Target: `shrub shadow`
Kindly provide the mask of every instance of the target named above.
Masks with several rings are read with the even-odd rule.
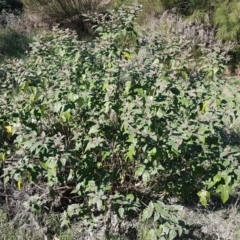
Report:
[[[0,62],[1,62],[6,58],[20,57],[23,56],[27,49],[28,50],[29,48],[29,43],[31,42],[30,38],[26,35],[13,30],[5,27],[0,27]]]

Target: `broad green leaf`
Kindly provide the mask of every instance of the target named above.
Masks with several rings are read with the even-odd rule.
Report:
[[[67,160],[65,157],[61,157],[60,161],[63,167],[64,165],[65,167]]]
[[[152,63],[153,67],[154,65],[158,65],[160,61],[159,60],[157,57]]]
[[[238,168],[239,169],[235,169],[234,172],[237,176],[238,180],[240,180],[240,169]]]
[[[151,209],[147,208],[146,207],[143,211],[142,216],[142,221],[146,221],[147,220],[152,216],[151,213]]]
[[[158,239],[155,233],[155,231],[156,230],[152,229],[148,231],[147,238],[147,239],[151,240],[149,239],[153,240],[157,240]]]
[[[0,159],[3,163],[5,161],[6,157],[6,153],[0,153]]]
[[[142,175],[145,170],[145,166],[142,166],[138,168],[137,169],[135,173],[135,177],[138,177]]]
[[[218,174],[213,177],[213,181],[214,185],[218,182],[221,181],[222,177],[221,174]]]
[[[173,240],[174,239],[177,237],[177,231],[176,233],[175,229],[171,229],[169,233],[169,240]]]
[[[29,98],[30,101],[30,104],[34,103],[36,96],[35,94],[31,94],[30,96],[30,100]]]
[[[129,194],[126,196],[126,200],[128,200],[133,201],[134,199],[134,195],[133,194]]]
[[[199,135],[198,138],[201,143],[202,141],[202,144],[205,144],[206,139],[205,136],[203,136]]]
[[[100,199],[98,200],[97,201],[97,207],[98,211],[101,211],[102,209],[102,205],[103,207],[102,202],[102,200]]]
[[[150,175],[148,171],[144,171],[144,173],[142,175],[142,179],[144,184],[146,184],[150,179]]]
[[[80,57],[80,51],[78,51],[75,56],[74,62],[77,63],[79,61]]]
[[[202,190],[198,192],[197,195],[199,196],[201,204],[205,207],[207,204],[210,198],[210,193],[209,192],[205,190]]]
[[[128,94],[129,94],[129,91],[131,87],[131,81],[127,81],[125,84],[125,92],[123,93]]]
[[[58,113],[62,107],[62,104],[60,102],[56,102],[54,105],[54,111]]]
[[[177,227],[178,235],[181,236],[182,236],[183,231],[183,227],[179,225]]]
[[[56,176],[56,163],[53,161],[51,161],[47,164],[48,172],[49,177],[54,176]]]
[[[127,155],[128,159],[132,160],[133,158],[134,153],[135,155],[135,149],[134,145],[130,145],[128,150]]]
[[[157,154],[157,150],[155,146],[150,152],[152,156],[155,156]]]
[[[84,104],[84,99],[80,97],[80,99],[79,97],[76,101],[78,105],[78,107],[82,107]]]
[[[102,145],[100,144],[105,140],[99,137],[95,137],[95,138],[89,140],[85,149],[85,152],[91,149],[95,148]]]
[[[216,101],[217,106],[220,107],[222,102],[221,99],[217,98]]]
[[[163,211],[163,203],[161,202],[156,202],[155,204],[154,202],[155,211],[159,213],[162,213]]]
[[[167,235],[168,235],[170,231],[169,224],[165,224],[167,223],[161,225],[162,232],[163,232]]]
[[[62,58],[66,53],[66,50],[64,49],[59,49],[59,54]]]
[[[99,132],[99,125],[95,124],[97,125],[93,125],[90,129],[88,133],[90,136],[90,134],[94,134]]]
[[[232,177],[233,176],[227,175],[228,176],[224,177],[225,183],[225,185],[229,185],[231,183]]]
[[[68,96],[69,100],[74,102],[75,101],[79,99],[78,95],[71,92],[68,94]]]
[[[149,206],[143,210],[142,217],[142,221],[145,221],[152,217],[153,212],[154,208],[150,206]]]
[[[69,205],[67,209],[67,213],[69,217],[72,217],[75,211],[75,209],[73,205]]]
[[[70,120],[71,115],[70,111],[66,111],[62,114],[64,114],[64,117],[67,122],[71,121]]]
[[[97,144],[96,143],[91,141],[90,143],[89,141],[85,149],[85,152],[91,149],[96,147],[97,146],[99,145]]]
[[[218,193],[220,193],[222,202],[225,203],[226,203],[226,202],[229,198],[230,195],[232,191],[232,188],[228,185],[224,184],[226,185],[219,185],[216,191]]]
[[[183,71],[181,72],[184,79],[187,80],[188,80],[188,76],[187,72]]]
[[[37,76],[40,76],[42,73],[42,69],[39,67],[37,67],[37,71],[36,72]]]
[[[160,217],[160,213],[156,211],[154,213],[154,220],[156,223],[157,219],[158,221]]]
[[[124,208],[120,207],[118,210],[118,213],[121,219],[123,218],[124,212]]]
[[[70,222],[69,220],[62,220],[61,223],[61,228],[69,226]]]

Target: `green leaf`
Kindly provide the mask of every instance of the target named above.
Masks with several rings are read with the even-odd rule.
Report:
[[[182,236],[183,231],[183,227],[180,225],[177,226],[178,235],[181,236]]]
[[[210,193],[209,192],[205,190],[202,190],[198,192],[197,195],[199,196],[201,204],[202,204],[205,208],[210,198]]]
[[[230,195],[232,191],[232,188],[228,185],[224,184],[226,185],[219,185],[216,191],[216,192],[221,194],[221,199],[223,203],[227,203],[226,202],[229,198]]]
[[[155,211],[154,214],[154,221],[157,222],[158,221],[160,217],[160,213]]]
[[[99,132],[99,125],[97,124],[95,125],[93,125],[90,129],[88,133],[90,136],[90,134],[94,134]]]
[[[182,75],[185,80],[188,80],[188,76],[187,72],[183,71],[181,73]]]
[[[153,240],[157,240],[157,235],[156,237],[155,231],[156,230],[152,229],[148,231],[147,238],[147,239],[151,240],[149,239]]]
[[[177,231],[176,233],[175,229],[171,229],[169,233],[169,240],[173,240],[174,239],[177,237]]]
[[[0,153],[0,161],[4,162],[6,158],[6,153]]]
[[[73,94],[75,93],[70,92],[68,95],[69,100],[74,102],[79,99],[78,96],[78,94]]]
[[[69,205],[67,211],[68,216],[71,217],[72,217],[75,211],[73,210],[75,210],[73,205]]]
[[[125,95],[129,94],[129,91],[131,87],[131,81],[127,81],[125,84],[125,90],[124,94],[127,94]]]
[[[80,97],[80,98],[77,99],[76,102],[78,105],[78,107],[82,107],[84,104],[84,99]]]
[[[100,146],[101,143],[105,141],[101,138],[99,137],[91,139],[90,139],[88,143],[87,144],[86,149],[85,147],[85,152],[91,149],[93,149],[99,146]]]
[[[64,49],[59,49],[59,54],[62,58],[66,53],[66,50]]]
[[[142,221],[145,221],[151,217],[151,215],[149,218],[149,210],[147,208],[143,210],[142,215]]]
[[[124,212],[124,208],[120,207],[118,210],[119,217],[122,219],[123,219]]]
[[[133,158],[134,153],[135,155],[135,146],[134,145],[130,145],[128,150],[127,155],[128,159],[132,160]]]
[[[145,221],[152,217],[154,209],[154,204],[151,202],[150,202],[147,208],[144,209],[142,215],[142,221]]]
[[[70,117],[71,115],[70,111],[67,111],[63,113],[66,120],[68,123],[70,121]]]
[[[216,101],[217,106],[220,107],[222,102],[221,99],[217,98]]]
[[[96,201],[98,211],[101,211],[102,209],[103,203],[102,205],[102,200],[100,198],[98,201],[97,199],[97,203]]]
[[[145,166],[142,166],[138,168],[137,169],[135,173],[135,177],[138,177],[142,175],[145,170]]]
[[[77,63],[79,61],[80,57],[80,51],[78,51],[75,56],[74,62]]]
[[[163,211],[163,203],[161,202],[156,202],[155,204],[154,202],[155,210],[155,211],[161,214]]]
[[[62,107],[62,103],[60,102],[56,102],[54,105],[54,112],[57,112],[58,113]]]
[[[62,220],[61,223],[61,228],[69,226],[70,222],[69,220]]]
[[[134,199],[134,195],[133,194],[129,194],[126,196],[126,200],[128,200],[132,202]]]
[[[198,138],[201,143],[202,141],[202,144],[205,144],[206,139],[205,136],[203,136],[199,135]]]
[[[214,185],[218,182],[221,181],[222,177],[221,174],[218,174],[213,177],[213,181]]]
[[[148,171],[144,171],[144,173],[142,175],[142,179],[144,184],[146,184],[150,179],[150,175]]]
[[[235,169],[234,172],[237,176],[237,179],[240,180],[240,169],[238,168],[239,169]]]
[[[50,161],[47,165],[48,170],[48,174],[51,176],[55,176],[56,174],[56,163],[52,161]]]

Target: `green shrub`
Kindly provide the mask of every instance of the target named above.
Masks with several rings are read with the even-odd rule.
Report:
[[[225,203],[239,180],[239,170],[236,160],[236,154],[223,144],[221,133],[226,120],[233,121],[237,114],[236,99],[233,95],[227,102],[221,91],[227,82],[220,78],[224,66],[225,56],[217,47],[214,51],[199,47],[204,57],[195,65],[189,52],[189,42],[178,36],[168,39],[157,35],[149,37],[138,35],[134,30],[134,21],[140,8],[135,9],[122,9],[112,14],[111,21],[100,23],[96,30],[100,36],[91,42],[79,42],[75,34],[69,30],[61,30],[54,28],[52,33],[47,33],[36,38],[28,57],[23,60],[16,59],[5,63],[3,67],[7,75],[1,86],[1,97],[0,104],[2,129],[6,132],[8,138],[15,133],[19,135],[11,147],[2,140],[1,147],[1,160],[6,157],[22,156],[19,160],[17,167],[6,168],[5,182],[13,178],[19,187],[26,181],[37,182],[47,190],[42,196],[34,195],[31,201],[33,207],[39,212],[44,205],[51,206],[56,199],[68,199],[62,219],[62,225],[69,225],[69,218],[87,219],[90,223],[100,212],[105,214],[104,223],[108,232],[111,222],[111,211],[116,212],[121,220],[134,212],[141,215],[141,221],[154,221],[159,224],[157,229],[150,229],[148,233],[149,239],[157,239],[157,235],[165,239],[172,239],[182,234],[185,228],[178,217],[175,207],[164,204],[163,200],[169,196],[177,196],[187,199],[191,199],[198,194],[203,205],[207,204],[211,193],[218,193]]]

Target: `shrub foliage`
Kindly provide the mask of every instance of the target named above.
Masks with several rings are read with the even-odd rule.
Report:
[[[149,230],[148,239],[173,239],[183,233],[184,227],[178,219],[175,207],[166,205],[165,199],[170,196],[177,196],[187,199],[191,199],[198,194],[203,205],[207,204],[212,193],[218,193],[225,203],[239,181],[240,172],[236,160],[237,155],[223,142],[221,132],[226,120],[233,121],[237,113],[234,95],[228,102],[223,96],[222,90],[226,82],[220,78],[226,56],[217,49],[211,50],[200,48],[204,56],[197,65],[193,61],[188,47],[189,43],[182,37],[167,39],[157,35],[150,37],[138,35],[134,29],[134,20],[139,10],[128,8],[113,12],[108,22],[100,22],[97,29],[98,37],[92,42],[78,41],[76,35],[69,30],[61,30],[54,28],[51,34],[47,33],[39,36],[31,46],[31,51],[27,58],[12,60],[4,64],[5,77],[2,81],[0,102],[2,134],[1,149],[1,160],[18,157],[19,161],[16,167],[5,167],[5,182],[14,179],[20,188],[27,181],[40,184],[47,190],[42,196],[33,195],[31,201],[32,207],[39,211],[45,205],[53,207],[58,198],[67,206],[62,218],[62,225],[69,224],[69,219],[76,217],[84,219],[94,218],[95,214],[106,213],[105,224],[110,224],[110,212],[116,212],[121,220],[134,212],[140,214],[142,221],[155,221],[159,227]],[[15,133],[17,137],[12,144],[7,143]]]

